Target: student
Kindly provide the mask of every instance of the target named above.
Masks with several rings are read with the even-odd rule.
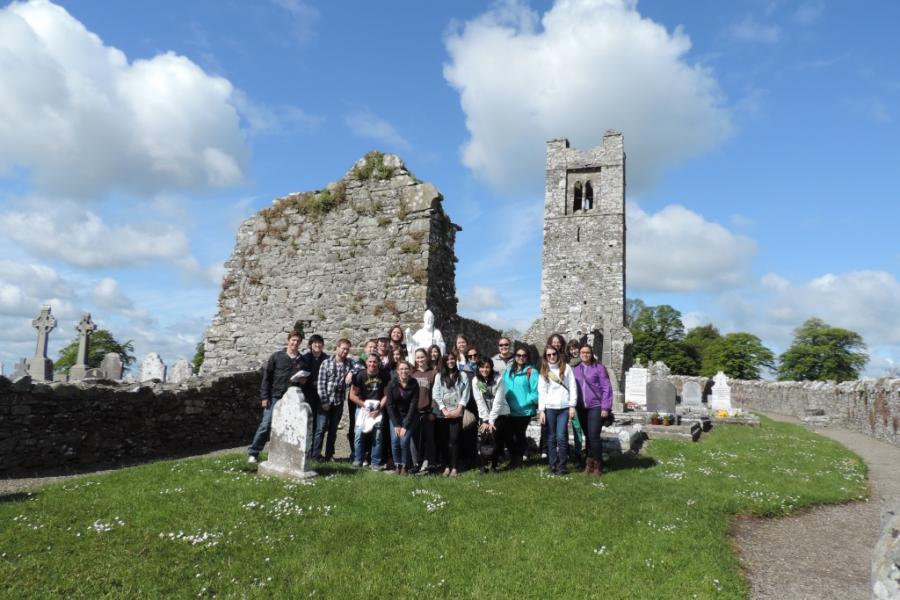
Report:
[[[527,445],[526,433],[529,423],[536,413],[538,405],[538,392],[537,388],[539,376],[538,372],[528,363],[528,352],[523,348],[519,348],[514,355],[514,362],[503,374],[503,383],[506,399],[510,412],[506,436],[506,442],[511,454],[510,469],[520,468]]]
[[[269,438],[270,433],[273,409],[278,400],[285,394],[290,386],[301,385],[306,381],[305,377],[300,378],[299,373],[307,369],[299,350],[303,335],[301,331],[293,330],[288,335],[286,348],[272,354],[263,368],[260,394],[263,413],[259,426],[248,449],[248,463],[257,463],[259,455]]]
[[[387,337],[377,337],[376,351],[380,359],[382,367],[390,367],[391,360],[390,343],[390,339]]]
[[[408,475],[408,467],[412,467],[411,450],[410,446],[417,423],[417,407],[419,396],[419,385],[417,380],[412,377],[412,367],[406,360],[401,360],[396,367],[396,378],[390,381],[387,391],[387,411],[390,421],[391,448],[396,471],[400,475]]]
[[[321,402],[319,398],[317,384],[319,372],[322,363],[328,358],[327,354],[323,352],[324,344],[324,340],[322,336],[318,334],[313,334],[309,339],[308,343],[309,351],[303,354],[303,359],[310,374],[302,388],[305,400],[312,409],[312,422],[317,424],[317,418]],[[309,456],[312,457],[312,445]]]
[[[485,473],[486,469],[483,448],[486,442],[490,442],[494,450],[490,456],[491,470],[497,472],[500,442],[503,438],[504,425],[510,410],[505,398],[502,376],[494,371],[492,359],[482,358],[478,363],[475,378],[472,385],[473,396],[477,405],[479,417],[479,440],[478,449],[480,472]]]
[[[514,355],[510,338],[503,336],[498,341],[498,353],[492,357],[493,367],[497,374],[501,375],[514,360]]]
[[[556,347],[547,346],[544,353],[538,388],[540,423],[547,426],[548,458],[551,472],[555,474],[568,475],[568,470],[566,464],[568,456],[568,421],[576,415],[577,394],[576,384],[571,367],[569,369],[561,353]]]
[[[457,334],[455,342],[455,351],[453,352],[457,360],[457,365],[459,369],[466,372],[470,377],[474,376],[474,368],[470,367],[468,354],[470,347],[468,338],[463,334]],[[477,355],[477,350],[475,352]]]
[[[444,475],[450,477],[456,477],[458,473],[458,458],[459,450],[458,443],[461,430],[463,413],[469,396],[469,380],[468,375],[458,369],[456,356],[452,353],[444,357],[439,376],[435,380],[433,395],[435,404],[436,424],[436,446],[439,462],[445,466]]]
[[[380,425],[383,410],[386,404],[386,390],[387,382],[380,364],[379,356],[371,353],[365,361],[366,368],[353,376],[350,392],[350,399],[356,406],[355,433],[355,453],[353,465],[359,467],[364,466],[364,458],[370,437],[374,438],[371,448],[371,466],[373,470],[380,470],[382,458],[382,431]]]
[[[436,370],[440,370],[440,366],[442,363],[442,359],[443,353],[438,345],[433,345],[428,348],[430,363]]]
[[[349,383],[355,366],[348,356],[351,345],[349,340],[343,338],[337,341],[334,356],[328,358],[322,363],[318,373],[317,388],[317,395],[320,404],[316,422],[315,432],[311,452],[312,457],[316,460],[332,460],[334,453],[337,430],[343,413],[344,403]],[[323,440],[325,445],[325,455],[322,455]]]
[[[571,421],[573,432],[574,445],[572,449],[572,456],[578,463],[581,468],[585,465],[582,452],[584,437],[583,427],[580,420],[580,404],[576,408],[576,417]],[[581,341],[573,339],[566,344],[567,354],[568,366],[573,368],[581,364],[580,353]],[[579,394],[579,403],[581,402]]]
[[[404,331],[398,323],[391,328],[388,335],[389,339],[389,343],[391,350],[395,350],[400,347],[403,350],[404,358],[407,354],[407,346],[404,342]]]
[[[570,367],[574,367],[581,363],[580,356],[580,350],[581,344],[579,340],[573,339],[566,344],[567,355],[566,359]]]
[[[428,349],[420,348],[415,351],[415,369],[412,375],[419,383],[419,396],[417,406],[417,428],[411,446],[416,472],[428,472],[429,467],[435,463],[434,421],[435,422],[434,406],[432,394],[436,373],[428,357]]]
[[[573,369],[578,392],[578,408],[580,421],[587,431],[587,459],[584,472],[599,477],[602,472],[602,440],[601,435],[603,422],[609,415],[612,408],[613,398],[612,386],[606,369],[603,364],[596,360],[591,346],[585,343],[580,349],[581,364]]]

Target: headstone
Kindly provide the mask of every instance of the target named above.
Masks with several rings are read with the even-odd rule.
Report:
[[[112,352],[105,354],[100,366],[101,376],[104,379],[117,381],[122,379],[123,371],[123,366],[120,355]]]
[[[688,381],[684,383],[682,391],[682,407],[688,409],[692,408],[697,409],[702,408],[702,387],[698,382],[692,381]]]
[[[297,387],[290,387],[287,392],[275,405],[272,416],[271,434],[269,444],[268,460],[259,465],[258,472],[262,474],[301,479],[312,477],[317,473],[306,470],[306,456],[312,442],[312,429],[311,408],[304,400],[302,393]]]
[[[193,374],[193,368],[191,363],[183,358],[176,361],[169,373],[168,381],[171,383],[181,383],[188,380]]]
[[[140,367],[139,381],[142,382],[156,380],[166,382],[166,366],[157,352],[151,352],[143,360]]]
[[[37,330],[37,342],[35,354],[28,362],[27,370],[32,379],[36,381],[51,381],[53,377],[53,362],[47,356],[47,346],[49,333],[56,327],[57,323],[56,319],[51,315],[51,307],[48,305],[43,305],[39,314],[32,322],[32,326]]]
[[[11,376],[11,381],[16,381],[20,379],[29,375],[27,361],[23,358],[15,364],[14,370]]]
[[[625,383],[625,402],[634,404],[641,407],[647,406],[647,397],[646,393],[648,380],[648,370],[642,367],[634,366],[626,372]]]
[[[76,327],[76,330],[79,334],[79,344],[77,352],[75,364],[70,368],[69,375],[70,380],[75,381],[87,378],[89,367],[87,363],[88,359],[90,340],[89,340],[91,333],[97,329],[97,325],[92,321],[90,313],[84,313],[81,320]]]
[[[663,361],[657,361],[652,363],[648,366],[649,376],[649,381],[667,380],[670,374],[670,369]]]
[[[668,381],[657,380],[647,383],[647,411],[668,414],[674,414],[676,406],[676,390],[674,385]]]
[[[713,379],[714,383],[710,400],[710,409],[714,411],[724,410],[731,413],[732,409],[731,398],[731,390],[728,384],[726,375],[720,370]]]
[[[53,383],[64,383],[69,381],[69,374],[63,369],[54,371]]]

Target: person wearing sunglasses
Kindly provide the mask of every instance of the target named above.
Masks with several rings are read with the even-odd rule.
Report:
[[[500,375],[503,373],[514,360],[514,356],[512,342],[509,337],[501,337],[498,341],[498,353],[491,358],[494,370]]]
[[[529,361],[528,353],[523,349],[518,349],[514,355],[514,360],[510,367],[503,372],[503,385],[507,402],[510,412],[506,429],[506,443],[511,455],[509,468],[514,469],[521,466],[527,443],[526,434],[527,428],[532,418],[536,415],[538,406],[538,374]]]
[[[538,385],[539,411],[541,424],[547,426],[547,445],[549,465],[553,474],[568,475],[567,463],[568,455],[568,422],[576,415],[577,393],[576,384],[572,369],[568,367],[559,349],[552,346],[546,346]]]

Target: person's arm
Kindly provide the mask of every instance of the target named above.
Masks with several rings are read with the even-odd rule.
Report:
[[[565,384],[568,392],[568,406],[573,409],[577,406],[577,382],[574,375],[573,369],[567,367],[566,372],[566,380]]]
[[[443,386],[443,382],[439,374],[437,374],[432,388],[433,390],[433,400],[439,411],[443,414],[446,407],[444,406],[443,401],[444,391]]]
[[[544,413],[547,397],[549,393],[549,381],[538,374],[537,379],[538,412]]]
[[[329,383],[333,376],[330,367],[331,364],[329,359],[326,359],[320,367],[316,386],[321,405],[330,404],[330,400],[331,396],[329,388]]]
[[[475,401],[478,408],[479,418],[483,421],[488,421],[490,412],[485,401],[483,393],[480,388],[481,382],[477,377],[473,382],[472,390]],[[494,401],[496,403],[496,397]]]
[[[417,417],[417,408],[419,393],[419,383],[415,378],[411,378],[409,385],[410,387],[410,394],[409,407],[408,405],[406,416],[403,420],[402,427],[408,431],[412,424]]]
[[[456,408],[458,415],[456,416],[462,416],[463,411],[468,403],[470,393],[470,384],[469,373],[460,370],[457,385],[459,399]]]
[[[612,387],[608,375],[607,377],[605,366],[604,368],[601,364],[598,369],[600,372],[598,373],[600,382],[601,398],[601,411],[607,413],[612,409],[613,397]]]
[[[350,400],[355,404],[360,407],[364,407],[365,406],[364,402],[361,398],[359,389],[356,385],[355,377],[351,384],[349,396]]]
[[[392,380],[387,387],[386,398],[386,409],[391,425],[395,427],[401,425],[401,416],[397,406],[399,394],[399,384],[396,380]]]
[[[503,406],[507,404],[505,394],[505,387],[503,379],[501,377],[498,381],[494,396],[494,400],[491,409],[489,417],[489,421],[491,425],[494,425],[497,419],[503,411]],[[506,411],[508,414],[508,405]]]
[[[263,408],[267,408],[271,401],[271,396],[275,363],[275,354],[272,353],[263,369],[260,392],[261,404]]]

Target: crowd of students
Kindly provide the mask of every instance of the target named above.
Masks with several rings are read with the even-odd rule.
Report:
[[[499,470],[502,457],[508,457],[508,469],[521,467],[527,448],[527,428],[536,415],[542,427],[541,445],[553,473],[568,474],[570,423],[575,429],[574,459],[585,472],[599,477],[602,471],[602,426],[611,418],[612,386],[607,370],[595,357],[592,347],[574,340],[567,343],[561,334],[551,334],[537,366],[530,363],[527,348],[515,348],[511,339],[501,336],[495,356],[484,355],[461,334],[446,354],[436,345],[418,349],[408,357],[402,329],[395,325],[386,337],[369,339],[359,356],[350,356],[351,341],[338,339],[333,355],[326,355],[322,336],[312,335],[307,353],[299,353],[302,332],[290,332],[286,349],[274,353],[263,368],[261,391],[263,418],[248,450],[249,462],[255,462],[269,436],[273,406],[291,385],[299,385],[313,411],[315,427],[309,457],[320,462],[334,459],[337,431],[346,404],[348,408],[350,456],[353,466],[395,470],[400,475],[434,473],[454,478],[464,468],[478,467],[483,472]]]

